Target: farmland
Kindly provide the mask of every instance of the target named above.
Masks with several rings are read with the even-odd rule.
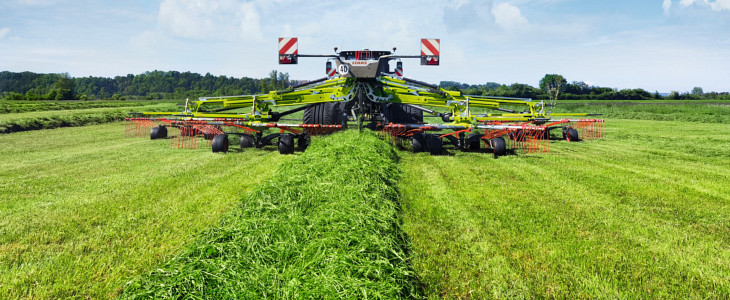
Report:
[[[726,298],[730,293],[730,250],[727,246],[730,239],[730,187],[726,184],[730,179],[730,135],[727,124],[720,124],[634,120],[611,120],[604,140],[575,143],[552,143],[550,154],[505,157],[495,160],[486,160],[478,153],[460,153],[447,157],[435,157],[402,153],[401,157],[402,179],[399,186],[404,207],[404,228],[412,240],[413,264],[432,297],[463,298],[507,297],[614,298],[672,298],[681,295],[697,298]]]
[[[13,113],[19,113],[39,111],[69,110],[80,109],[102,108],[115,107],[127,107],[142,106],[159,102],[157,101],[145,101],[147,102],[133,101],[128,102],[126,101],[19,101],[21,100],[8,101],[0,100],[0,114]]]
[[[273,152],[246,152],[233,155],[215,155],[207,149],[180,151],[171,150],[167,141],[150,141],[146,139],[124,139],[121,131],[123,125],[115,122],[110,124],[15,133],[0,136],[1,173],[0,178],[0,298],[17,297],[60,298],[72,297],[91,298],[107,298],[113,296],[131,278],[146,272],[179,251],[199,233],[218,222],[221,216],[237,205],[241,197],[254,187],[281,163],[292,158]]]
[[[587,106],[581,103],[558,107],[564,111],[580,110],[605,113],[608,118],[606,138],[576,143],[550,142],[551,154],[514,154],[496,159],[485,153],[451,152],[440,157],[397,151],[371,136],[348,132],[316,139],[306,152],[284,157],[272,149],[250,150],[222,155],[210,153],[209,149],[189,150],[170,149],[168,141],[123,138],[121,123],[0,134],[0,258],[0,297],[62,298],[67,297],[93,298],[188,295],[270,297],[349,297],[506,298],[558,297],[563,298],[730,298],[730,223],[730,190],[725,182],[730,181],[730,105],[629,105]],[[4,114],[0,122],[130,109],[136,107],[96,107]]]
[[[174,102],[137,102],[133,103],[116,101],[80,102],[37,101],[33,102],[13,101],[0,101],[0,106],[5,111],[14,113],[0,113],[0,134],[32,130],[49,129],[63,127],[72,127],[105,123],[122,120],[127,117],[127,113],[143,110],[150,111],[179,111]]]

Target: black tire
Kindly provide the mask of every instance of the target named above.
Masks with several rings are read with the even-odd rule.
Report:
[[[579,141],[579,137],[578,132],[577,130],[573,128],[569,128],[567,131],[567,134],[566,139],[569,141],[573,142],[577,142]]]
[[[167,130],[165,126],[160,125],[160,126],[153,127],[151,130],[150,137],[152,140],[156,139],[160,139],[168,137],[167,136]]]
[[[225,153],[228,152],[229,146],[229,142],[228,135],[224,133],[225,134],[220,134],[213,137],[212,142],[212,152],[216,153],[221,152]]]
[[[411,138],[411,144],[413,153],[417,153],[422,152],[425,150],[426,142],[425,134],[423,133],[415,133]]]
[[[158,125],[157,127],[153,127],[151,130],[150,137],[151,140],[159,139],[160,137],[160,128]]]
[[[327,102],[329,103],[322,103],[309,105],[304,111],[303,118],[303,124],[310,124],[336,125],[341,123],[341,113],[339,107],[339,103]]]
[[[159,129],[160,127],[159,132],[158,138],[159,138],[163,139],[168,137],[168,132],[166,126],[159,125]]]
[[[495,157],[500,156],[502,156],[506,154],[506,143],[503,137],[498,137],[493,139],[492,138],[491,145],[492,143],[493,152]]]
[[[548,140],[550,140],[550,129],[546,127],[542,135],[539,136],[539,139]]]
[[[291,134],[281,134],[279,137],[278,143],[278,147],[280,154],[290,154],[294,152],[294,136]]]
[[[470,134],[467,139],[466,143],[467,149],[473,151],[477,151],[480,149],[481,145],[481,140],[482,134],[478,134],[474,133],[476,134]]]
[[[427,147],[431,155],[438,155],[442,154],[443,148],[443,142],[439,134],[430,134],[428,135],[427,136]]]
[[[242,134],[240,140],[240,145],[241,149],[250,148],[255,147],[255,141],[253,136],[251,135],[246,134]]]
[[[509,139],[510,139],[514,141],[524,142],[526,139],[525,132],[521,129],[516,129],[518,130],[512,131],[509,134]]]
[[[382,109],[384,115],[385,123],[412,124],[423,123],[423,111],[412,106],[404,104],[396,103],[390,103],[388,104],[383,104]]]
[[[297,146],[300,151],[305,151],[308,147],[310,143],[310,136],[306,134],[303,134],[299,136],[297,142]]]

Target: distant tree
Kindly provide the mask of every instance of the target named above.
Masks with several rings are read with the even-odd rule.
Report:
[[[62,74],[58,74],[56,80],[53,85],[56,92],[54,99],[57,100],[71,100],[75,99],[74,95],[75,89],[75,82],[71,78],[67,72]]]
[[[566,79],[562,75],[554,74],[546,74],[540,81],[539,85],[542,90],[546,91],[549,97],[553,100],[553,105],[558,98],[560,93],[565,87],[567,83]]]
[[[40,100],[40,95],[38,95],[34,93],[30,90],[28,90],[25,94],[25,99],[28,100]]]
[[[698,97],[702,97],[704,93],[702,88],[700,87],[694,87],[691,92],[691,94]]]
[[[497,88],[501,85],[499,83],[493,82],[487,82],[484,87],[488,90],[492,90]]]
[[[23,94],[14,92],[6,92],[4,95],[3,99],[6,100],[25,100],[25,96]]]
[[[591,93],[593,87],[592,87],[584,82],[574,81],[572,83],[568,84],[566,84],[563,93],[569,93],[577,95],[583,95]]]

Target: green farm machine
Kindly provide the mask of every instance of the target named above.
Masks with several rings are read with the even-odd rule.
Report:
[[[402,59],[418,58],[424,66],[439,66],[440,39],[421,39],[421,55],[398,55],[394,51],[338,51],[336,47],[332,55],[298,55],[297,38],[279,38],[279,64],[297,64],[299,58],[308,57],[326,58],[326,77],[293,86],[266,94],[200,98],[193,102],[186,102],[183,110],[176,112],[144,112],[127,119],[126,134],[133,136],[149,136],[153,139],[169,138],[171,146],[182,148],[195,148],[205,144],[211,146],[213,152],[228,152],[231,136],[238,136],[241,149],[276,145],[281,154],[290,154],[296,149],[305,150],[312,136],[331,133],[352,126],[378,131],[386,138],[415,152],[429,152],[435,155],[443,153],[445,146],[458,150],[489,151],[496,157],[507,154],[510,148],[533,152],[547,152],[551,129],[560,129],[563,139],[570,141],[602,137],[603,119],[566,119],[590,114],[554,114],[547,112],[545,102],[528,99],[464,95],[457,91],[448,91],[431,84],[403,77]],[[298,119],[286,118],[299,113],[303,112]]]

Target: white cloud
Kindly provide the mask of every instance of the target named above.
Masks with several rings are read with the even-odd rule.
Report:
[[[10,32],[10,28],[4,27],[6,28],[1,28],[0,31],[0,39],[2,39]]]
[[[665,15],[669,14],[672,5],[672,1],[670,0],[664,0],[662,5],[663,9]]]
[[[462,6],[467,4],[471,1],[467,0],[454,0],[456,1],[452,1],[452,3],[448,6],[451,6],[452,9],[458,9],[462,7]]]
[[[493,6],[491,0],[478,1],[472,2],[465,0],[461,0],[449,5],[444,5],[443,10],[442,19],[447,31],[454,33],[475,31],[480,32],[488,30],[494,26],[494,17],[492,11]]]
[[[243,3],[239,8],[239,12],[237,15],[240,21],[239,26],[241,31],[241,35],[247,37],[261,37],[260,19],[258,11],[254,3],[250,2],[251,3]]]
[[[213,1],[191,0],[163,0],[159,7],[158,22],[161,29],[180,37],[202,39],[225,39],[232,40],[244,37],[260,37],[261,33],[259,13],[254,3],[235,0],[219,0]]]
[[[709,4],[712,8],[713,10],[717,11],[726,10],[730,11],[730,0],[717,0],[713,2],[709,2],[706,0],[704,1]]]
[[[721,11],[726,10],[730,11],[730,0],[717,0],[713,1],[707,0],[681,0],[679,3],[685,7],[690,6],[696,3],[703,5],[708,6],[714,11]],[[665,0],[665,5],[667,1],[672,2],[669,0]]]
[[[495,18],[496,24],[501,27],[508,30],[516,29],[528,24],[527,20],[521,13],[520,9],[517,7],[508,3],[500,3],[492,6],[492,12]]]

